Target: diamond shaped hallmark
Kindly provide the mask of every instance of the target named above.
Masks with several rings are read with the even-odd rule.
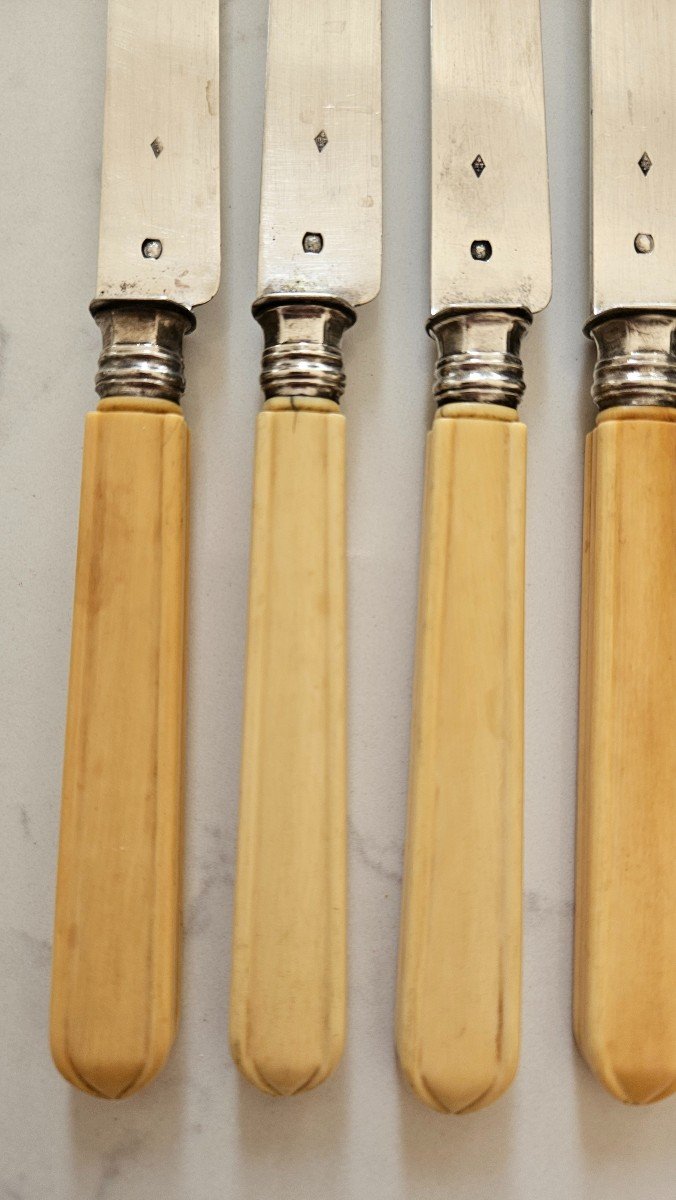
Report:
[[[472,163],[472,167],[474,171],[478,179],[485,169],[486,165],[481,155],[478,155]]]
[[[653,164],[646,150],[643,154],[638,163],[639,166],[644,175],[647,176]]]
[[[158,158],[162,152],[164,148],[162,143],[159,137],[156,137],[151,143],[151,148],[153,152],[155,157]]]
[[[324,149],[328,143],[328,137],[324,129],[323,129],[315,136],[314,140],[318,150],[321,153]]]

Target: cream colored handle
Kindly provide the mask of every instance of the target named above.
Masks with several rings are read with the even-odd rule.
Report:
[[[453,404],[439,411],[428,440],[406,855],[398,979],[397,1046],[402,1070],[418,1097],[433,1108],[452,1113],[469,1112],[491,1103],[508,1087],[516,1071],[519,1051],[522,881],[524,523],[526,430],[510,409],[480,404]]]
[[[257,424],[247,666],[233,953],[230,1031],[232,1054],[244,1076],[264,1091],[281,1095],[307,1090],[323,1081],[339,1060],[344,1042],[346,905],[345,852],[346,794],[345,771],[345,554],[344,419],[330,402],[269,401]]]
[[[581,668],[574,1028],[581,1052],[603,1085],[618,1099],[633,1104],[651,1103],[676,1091],[676,413],[673,409],[615,409],[603,413],[587,442]]]
[[[86,423],[63,788],[54,943],[51,1022],[52,1053],[60,1072],[75,1086],[100,1097],[119,1098],[140,1089],[161,1068],[176,1034],[178,999],[184,615],[187,542],[187,426],[175,405],[122,399],[105,401]]]

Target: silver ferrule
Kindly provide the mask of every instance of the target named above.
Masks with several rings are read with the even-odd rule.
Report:
[[[93,302],[91,311],[101,331],[103,343],[95,383],[99,397],[129,396],[167,400],[179,404],[185,388],[183,353],[183,336],[194,328],[195,322],[191,313],[177,305],[159,302],[126,301],[101,304]]]
[[[265,298],[254,303],[253,312],[264,333],[265,345],[262,360],[261,385],[267,399],[284,396],[327,399],[338,404],[345,389],[345,377],[340,344],[343,333],[355,322],[356,315],[350,306],[334,299],[290,300],[283,298]]]
[[[427,325],[428,332],[436,341],[439,353],[435,374],[434,397],[438,406],[460,402],[495,404],[516,408],[522,398],[525,388],[520,350],[522,338],[532,321],[527,312],[491,311],[474,310],[462,312],[446,311],[432,318]]]
[[[598,355],[592,389],[593,399],[600,410],[618,406],[653,406],[676,407],[676,313],[658,312],[628,312],[611,312],[595,319],[587,325],[587,332],[596,344]]]

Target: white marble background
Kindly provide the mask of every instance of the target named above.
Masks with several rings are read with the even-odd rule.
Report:
[[[271,1100],[240,1081],[228,1056],[226,1032],[253,426],[258,403],[259,331],[248,312],[255,286],[258,181],[265,51],[265,0],[223,1],[223,286],[188,343],[189,392],[184,405],[193,434],[191,655],[188,743],[185,973],[181,1032],[168,1067],[146,1092],[115,1105],[72,1091],[51,1066],[46,1035],[54,874],[83,416],[92,403],[99,335],[86,309],[95,285],[106,0],[0,0],[0,512],[2,559],[0,577],[2,838],[0,842],[0,1200],[368,1200],[485,1200],[661,1200],[673,1196],[676,1155],[676,1099],[648,1111],[625,1110],[601,1092],[575,1054],[570,1021],[578,590],[583,436],[593,417],[588,395],[591,355],[581,334],[587,294],[586,0],[543,0],[554,226],[555,300],[525,344],[529,392],[522,411],[530,430],[528,600],[525,990],[522,1065],[515,1087],[491,1109],[459,1120],[430,1113],[405,1092],[394,1065],[392,1027],[424,437],[430,416],[431,345],[423,334],[427,308],[427,3],[384,0],[386,227],[383,292],[346,341],[349,376],[350,740],[350,1021],[347,1054],[335,1077],[316,1092],[293,1100]]]

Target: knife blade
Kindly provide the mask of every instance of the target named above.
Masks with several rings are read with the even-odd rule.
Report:
[[[261,380],[266,400],[257,420],[247,659],[230,1020],[231,1050],[241,1072],[263,1091],[286,1095],[316,1086],[333,1070],[343,1050],[345,1018],[345,541],[344,420],[338,406],[345,382],[339,340],[355,318],[354,308],[371,300],[380,288],[381,233],[380,0],[270,0],[260,220],[259,295],[253,311],[266,337]]]
[[[220,264],[219,229],[218,0],[109,0],[99,263],[93,313],[104,338],[96,384],[101,403],[86,421],[63,783],[52,978],[51,1043],[56,1066],[77,1088],[114,1099],[137,1091],[161,1068],[173,1041],[177,1025],[180,906],[184,642],[187,545],[187,427],[178,406],[185,385],[181,340],[195,325],[192,308],[209,300],[217,290]]]
[[[539,0],[497,2],[493,0],[431,0],[432,115],[431,168],[432,223],[431,244],[431,315],[455,308],[524,309],[534,314],[547,306],[551,293],[551,244]]]
[[[639,10],[627,0],[591,0],[592,151],[592,316],[587,328],[598,354],[592,393],[600,412],[586,447],[580,697],[574,1011],[575,1034],[582,1055],[605,1088],[624,1103],[649,1104],[676,1091],[676,871],[676,815],[672,786],[676,773],[676,634],[673,621],[676,589],[676,247],[673,216],[674,156],[676,145],[676,11],[670,0],[657,0]]]
[[[188,0],[184,4],[163,0],[109,0],[97,299],[108,301],[136,300],[171,301],[189,309],[209,301],[217,291],[220,271],[219,148],[218,9],[210,0]],[[161,253],[154,252],[142,251],[144,241],[161,243]]]
[[[432,172],[431,333],[437,342],[436,415],[428,438],[407,832],[399,958],[396,1041],[403,1073],[422,1102],[443,1111],[461,1113],[488,1105],[508,1087],[518,1066],[520,1009],[522,849],[524,523],[526,431],[515,415],[524,387],[519,345],[534,313],[547,305],[551,289],[551,250],[539,0],[432,0]]]
[[[330,5],[271,0],[269,14],[268,59],[261,191],[258,296],[292,293],[313,296],[333,296],[354,306],[369,302],[379,291],[382,227],[379,6],[371,0],[341,0]],[[307,232],[322,236],[323,247],[320,252],[305,249],[304,238]]]

